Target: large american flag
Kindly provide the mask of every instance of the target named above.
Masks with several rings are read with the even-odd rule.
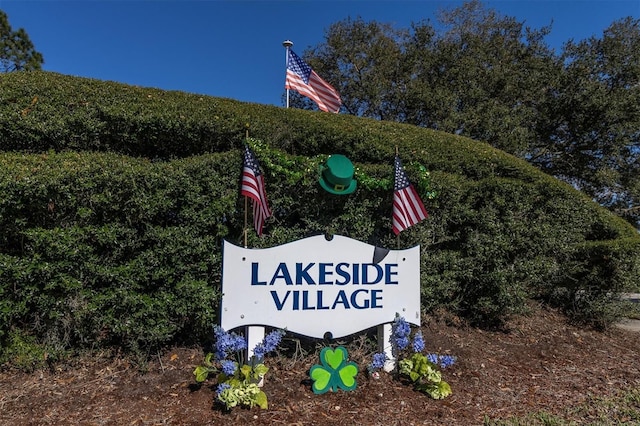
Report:
[[[287,73],[286,75],[285,88],[297,91],[298,93],[311,99],[317,104],[319,109],[326,112],[331,112],[338,113],[342,104],[339,93],[328,83],[318,76],[316,72],[289,48],[288,55]]]
[[[417,192],[413,186],[409,181],[402,165],[400,158],[396,155],[395,160],[395,174],[393,204],[392,229],[396,236],[402,231],[416,224],[428,216],[427,212]]]
[[[255,229],[258,235],[262,235],[263,226],[266,219],[271,216],[271,212],[269,208],[265,188],[264,178],[261,173],[259,163],[254,155],[246,144],[245,149],[243,167],[241,189],[241,195],[248,197],[252,200],[253,208],[253,217]]]

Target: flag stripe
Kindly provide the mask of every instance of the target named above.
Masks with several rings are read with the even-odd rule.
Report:
[[[422,220],[426,218],[428,214],[417,192],[406,176],[399,157],[396,156],[395,163],[395,176],[392,221],[392,230],[397,235],[402,231],[418,223]]]
[[[339,93],[328,83],[319,77],[317,73],[291,50],[289,50],[288,55],[287,73],[285,83],[285,89],[294,90],[314,101],[322,111],[338,113],[340,109],[341,101]]]
[[[254,227],[258,235],[262,235],[263,228],[265,220],[272,215],[269,208],[266,193],[264,179],[260,171],[259,164],[257,160],[246,144],[245,149],[241,188],[241,194],[252,200],[252,207]]]
[[[339,94],[330,86],[320,79],[313,70],[310,76],[309,84],[305,84],[303,80],[298,75],[288,70],[285,88],[297,91],[298,93],[311,99],[318,105],[318,108],[326,112],[338,112],[341,105]]]

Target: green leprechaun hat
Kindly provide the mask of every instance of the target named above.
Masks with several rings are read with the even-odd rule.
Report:
[[[345,195],[353,193],[356,189],[357,183],[354,177],[354,168],[352,163],[346,156],[339,154],[329,155],[327,160],[321,166],[321,172],[319,180],[320,185],[329,193],[339,195]]]

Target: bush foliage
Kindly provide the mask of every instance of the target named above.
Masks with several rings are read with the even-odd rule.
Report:
[[[244,202],[239,195],[242,148],[247,133],[264,170],[273,217],[267,221],[266,234],[260,239],[249,229],[249,247],[270,247],[319,233],[339,234],[380,246],[396,248],[398,243],[391,230],[393,156],[397,146],[409,176],[420,190],[431,217],[399,235],[402,248],[420,244],[422,302],[425,313],[444,308],[479,325],[499,325],[512,314],[524,311],[526,299],[538,298],[563,307],[576,319],[605,327],[617,318],[617,293],[640,288],[640,238],[634,228],[569,186],[484,143],[408,125],[246,103],[212,97],[131,86],[43,72],[23,72],[0,75],[0,343],[35,341],[53,350],[117,346],[140,353],[178,342],[203,339],[218,320],[222,239],[241,245],[244,233]],[[336,198],[317,186],[317,166],[330,153],[344,153],[355,163],[359,187],[352,196]],[[431,171],[426,184],[418,165]]]

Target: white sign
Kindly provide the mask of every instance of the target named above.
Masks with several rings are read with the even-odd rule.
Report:
[[[223,254],[221,327],[228,331],[241,326],[262,325],[276,327],[311,337],[322,338],[329,332],[335,339],[392,321],[397,313],[413,324],[420,326],[420,277],[419,246],[403,250],[386,250],[336,234],[330,241],[323,234],[276,247],[265,249],[245,249],[224,241]]]

